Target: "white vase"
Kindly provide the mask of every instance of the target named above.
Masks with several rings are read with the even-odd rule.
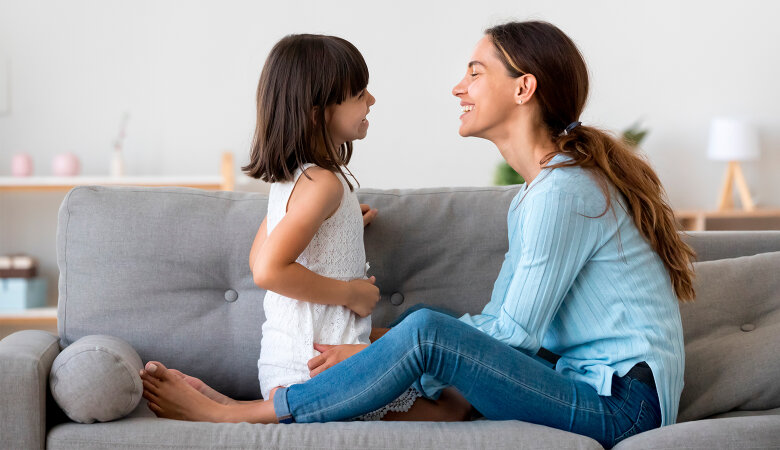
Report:
[[[110,168],[110,175],[113,177],[120,177],[124,176],[124,164],[122,155],[122,151],[116,149],[113,151],[113,155]]]

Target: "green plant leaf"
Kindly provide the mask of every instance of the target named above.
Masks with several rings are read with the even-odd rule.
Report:
[[[522,176],[517,173],[511,166],[504,161],[502,161],[496,168],[494,179],[494,183],[497,185],[508,185],[521,184],[525,182]]]

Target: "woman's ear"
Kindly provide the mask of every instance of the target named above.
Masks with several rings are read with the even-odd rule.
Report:
[[[537,81],[534,75],[530,74],[526,74],[516,79],[515,96],[515,100],[517,104],[527,103],[533,96],[537,85]]]

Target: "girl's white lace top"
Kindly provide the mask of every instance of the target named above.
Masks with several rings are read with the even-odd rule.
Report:
[[[259,380],[263,398],[269,398],[270,389],[280,386],[286,386],[307,381],[309,377],[308,361],[319,353],[312,348],[314,343],[334,345],[339,344],[370,344],[371,317],[361,318],[344,306],[324,305],[300,301],[268,291],[264,299],[265,322],[262,327],[261,353],[258,362]],[[323,222],[309,244],[296,261],[310,270],[323,276],[345,281],[367,278],[368,265],[366,261],[363,237],[363,221],[359,201],[340,174],[336,174],[343,186],[343,195],[340,206],[332,216]],[[302,172],[314,164],[306,164],[295,172],[292,182],[272,183],[270,190],[266,225],[269,236],[286,214],[288,200]],[[380,409],[359,417],[363,420],[379,420],[389,411],[407,411],[420,394],[412,387],[397,399]]]
[[[261,354],[258,363],[260,385],[263,397],[267,399],[270,390],[278,386],[286,386],[310,379],[307,361],[318,354],[313,348],[313,343],[328,344],[368,344],[371,327],[370,317],[361,318],[344,306],[324,305],[291,299],[268,290],[264,300],[266,320],[262,328]],[[363,221],[358,198],[340,174],[336,174],[343,186],[343,195],[340,206],[331,217],[325,220],[297,261],[306,268],[323,276],[345,281],[366,278],[367,266],[363,238]],[[269,235],[286,214],[287,203],[295,185],[304,170],[314,165],[307,164],[297,170],[292,181],[272,184],[270,189],[266,227]]]

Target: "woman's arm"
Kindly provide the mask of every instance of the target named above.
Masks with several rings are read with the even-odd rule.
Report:
[[[374,284],[374,277],[368,280],[339,281],[319,275],[296,262],[324,221],[334,213],[340,205],[343,194],[343,188],[340,182],[332,172],[318,168],[313,168],[306,171],[312,179],[305,176],[300,177],[289,199],[286,214],[276,226],[257,250],[252,267],[253,278],[256,285],[287,297],[314,303],[346,306],[362,316],[369,315],[379,298],[379,290]]]
[[[314,343],[314,349],[321,353],[308,361],[308,367],[310,371],[310,378],[348,358],[358,353],[369,346],[365,344],[354,344],[326,345]],[[369,338],[372,343],[379,339],[391,329],[389,328],[372,328]]]
[[[523,349],[535,354],[541,346],[541,341],[570,288],[595,250],[602,234],[600,219],[588,217],[595,215],[584,210],[583,200],[576,195],[554,191],[526,198],[519,218],[510,231],[510,249],[495,285],[506,285],[505,291],[495,293],[480,315],[465,315],[461,320],[483,331],[487,334],[513,347]]]

